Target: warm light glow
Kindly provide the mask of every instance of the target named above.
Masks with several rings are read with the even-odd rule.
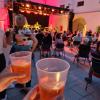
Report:
[[[26,11],[26,13],[30,14],[31,12],[30,11]]]
[[[67,32],[68,24],[68,15],[60,15],[62,16],[50,14],[49,17],[49,26],[52,25],[52,30],[53,32],[58,31],[60,31],[61,27],[63,30],[62,31],[66,30]]]
[[[34,14],[39,14],[36,12],[34,12]]]
[[[31,6],[28,4],[26,4],[26,7],[29,8]]]
[[[58,72],[56,75],[57,82],[59,82],[60,77],[60,73]]]
[[[60,11],[62,13],[65,11]]]
[[[37,21],[34,25],[35,30],[36,29],[40,29],[41,26]]]
[[[10,23],[9,22],[9,17],[8,10],[5,8],[0,8],[0,28],[4,31],[6,31],[9,27]]]
[[[42,15],[42,11],[40,11],[39,14]]]
[[[49,16],[49,14],[45,14],[48,16]]]
[[[46,16],[48,14],[45,13],[42,15]]]
[[[14,9],[11,8],[8,10],[12,11]]]
[[[21,10],[19,11],[23,13],[24,11],[25,10]]]
[[[30,28],[30,26],[27,21],[24,26],[24,28]]]
[[[52,12],[54,12],[54,9],[52,9]]]
[[[24,4],[21,5],[24,7]]]
[[[40,6],[37,8],[41,10],[41,6]]]

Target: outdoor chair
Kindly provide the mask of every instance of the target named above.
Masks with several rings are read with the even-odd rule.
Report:
[[[65,59],[65,53],[64,48],[64,44],[57,44],[55,47],[55,55],[56,57],[58,52],[59,56],[60,56],[61,53],[62,55]]]
[[[48,48],[43,48],[41,45],[40,50],[40,59],[43,57],[50,57],[51,55],[51,48],[50,47]]]
[[[86,59],[89,63],[90,65],[89,55],[90,51],[90,47],[86,45],[81,45],[80,47],[79,45],[79,50],[77,55],[75,55],[74,59],[74,63],[76,60],[78,64],[79,60],[80,56],[82,58],[84,58],[84,65],[86,61]]]

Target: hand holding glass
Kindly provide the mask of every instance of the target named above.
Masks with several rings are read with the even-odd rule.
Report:
[[[12,70],[14,73],[25,74],[25,77],[23,78],[18,79],[17,82],[21,84],[24,84],[28,82],[29,80],[30,82],[31,76],[31,55],[32,53],[28,51],[20,51],[22,52],[17,52],[10,55],[11,63]]]

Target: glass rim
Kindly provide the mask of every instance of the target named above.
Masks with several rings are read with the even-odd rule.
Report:
[[[67,61],[57,58],[45,58],[38,60],[36,63],[36,68],[42,71],[43,72],[51,74],[50,73],[52,74],[53,73],[61,73],[65,72],[70,69],[70,65]],[[67,65],[69,66],[67,68],[65,65],[65,69],[61,71],[56,71],[50,72],[45,70],[38,67],[38,63],[39,63],[44,60],[48,60],[49,59],[55,59],[59,60],[63,62]]]
[[[19,51],[17,52],[11,53],[10,56],[11,57],[15,58],[14,57],[18,58],[21,57],[21,56],[17,56],[19,57],[15,56],[14,55],[14,54],[19,53],[24,53],[25,52],[29,54],[33,54],[32,53],[31,51]],[[29,56],[27,55],[23,56],[25,55],[22,56],[23,57]]]

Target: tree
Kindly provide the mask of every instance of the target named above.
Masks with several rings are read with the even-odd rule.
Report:
[[[100,26],[98,26],[97,29],[97,33],[100,33]]]

